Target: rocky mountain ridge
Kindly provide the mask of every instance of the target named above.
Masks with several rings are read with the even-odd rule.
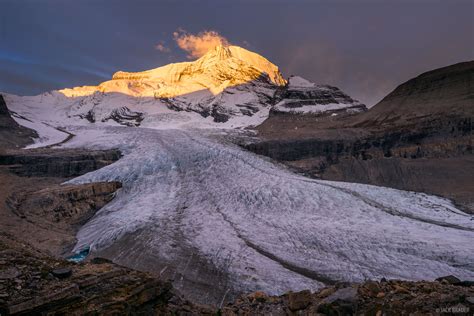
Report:
[[[288,81],[287,85],[283,89],[279,89],[276,93],[276,100],[279,102],[273,106],[269,115],[282,113],[299,114],[306,114],[322,116],[337,115],[344,114],[348,115],[367,111],[367,107],[358,101],[351,98],[336,87],[325,85],[317,85],[299,76],[291,76]]]

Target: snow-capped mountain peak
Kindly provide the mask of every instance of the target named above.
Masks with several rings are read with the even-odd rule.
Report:
[[[109,118],[112,111],[117,112],[117,107],[104,111],[104,101],[91,107],[88,99],[103,100],[105,96],[113,94],[120,95],[126,98],[132,97],[136,100],[127,100],[127,111],[143,112],[144,109],[133,105],[137,102],[151,101],[161,108],[161,111],[154,108],[154,112],[188,112],[179,114],[187,117],[183,121],[189,121],[189,112],[193,112],[200,114],[200,119],[210,117],[211,121],[221,123],[234,118],[231,127],[252,125],[257,124],[267,117],[269,108],[274,104],[273,99],[276,89],[287,84],[277,66],[258,54],[237,46],[217,46],[195,61],[175,63],[150,70],[139,72],[128,72],[120,71],[115,73],[111,80],[104,82],[97,86],[87,86],[61,90],[59,92],[69,98],[88,98],[79,106],[75,106],[70,116],[93,118],[92,121],[105,120]],[[258,117],[253,115],[260,111]],[[121,104],[122,111],[125,105]]]
[[[288,87],[295,88],[308,88],[315,87],[315,83],[313,83],[304,78],[303,78],[299,76],[290,76],[290,77],[288,80]]]
[[[118,71],[112,76],[112,80],[104,82],[96,87],[81,87],[59,91],[67,96],[79,96],[90,95],[95,91],[106,92],[116,92],[139,97],[172,98],[199,91],[207,90],[214,95],[221,93],[226,88],[251,82],[263,78],[269,79],[270,83],[281,86],[287,83],[277,67],[265,58],[257,54],[237,46],[217,46],[195,61],[174,63],[150,70],[139,72],[130,72]]]
[[[269,116],[270,110],[295,114],[318,113],[351,109],[348,113],[364,110],[364,106],[333,87],[317,85],[299,77],[291,77],[287,83],[278,67],[265,58],[258,54],[237,46],[217,46],[195,61],[174,63],[146,71],[136,72],[117,71],[111,79],[96,86],[85,86],[54,91],[33,97],[6,96],[7,105],[20,115],[31,120],[40,120],[45,126],[56,125],[59,121],[63,126],[70,125],[97,123],[155,128],[206,127],[233,128],[253,126],[260,124]]]

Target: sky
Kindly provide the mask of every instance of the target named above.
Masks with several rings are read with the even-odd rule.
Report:
[[[370,106],[378,102],[398,85],[426,71],[463,61],[474,60],[474,0],[317,0],[313,1],[295,0],[245,0],[185,1],[127,0],[0,0],[0,91],[22,95],[34,95],[51,90],[84,85],[94,85],[107,80],[117,71],[140,71],[154,68],[173,62],[189,60],[199,56],[179,40],[206,34],[215,34],[226,42],[257,52],[279,66],[284,76],[299,75],[313,82],[337,86],[354,98]]]

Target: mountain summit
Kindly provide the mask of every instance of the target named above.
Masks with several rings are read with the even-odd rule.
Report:
[[[7,103],[23,116],[28,117],[32,108],[38,108],[36,119],[44,115],[42,122],[51,125],[53,121],[70,122],[73,126],[80,119],[82,124],[102,122],[101,123],[158,128],[174,128],[182,126],[234,128],[259,125],[272,113],[289,112],[296,115],[305,115],[336,114],[344,111],[350,114],[365,110],[365,106],[354,100],[335,87],[313,84],[302,78],[291,77],[289,81],[285,80],[277,66],[258,54],[236,46],[224,46],[220,45],[212,49],[195,61],[175,63],[142,72],[116,72],[111,79],[96,86],[83,86],[46,93],[38,97],[28,97],[6,96]],[[54,113],[46,115],[44,108],[54,108]]]
[[[139,72],[130,72],[118,71],[113,75],[112,80],[104,82],[96,87],[83,87],[61,90],[66,96],[78,96],[91,94],[92,91],[109,92],[116,92],[139,97],[171,98],[202,91],[209,91],[215,96],[227,88],[245,84],[257,80],[262,80],[280,86],[284,86],[286,82],[276,65],[259,55],[237,46],[217,46],[195,61],[174,63],[150,70]]]

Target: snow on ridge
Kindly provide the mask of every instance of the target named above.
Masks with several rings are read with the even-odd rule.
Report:
[[[291,76],[288,80],[288,86],[291,88],[296,87],[311,88],[316,86],[316,84],[309,81],[299,76]]]
[[[355,105],[352,103],[338,103],[320,104],[314,103],[316,104],[303,105],[296,107],[287,106],[289,102],[286,100],[281,101],[281,102],[274,106],[273,110],[275,111],[282,112],[300,114],[315,114],[346,109],[349,110]],[[354,113],[362,111],[360,109],[354,108]]]

